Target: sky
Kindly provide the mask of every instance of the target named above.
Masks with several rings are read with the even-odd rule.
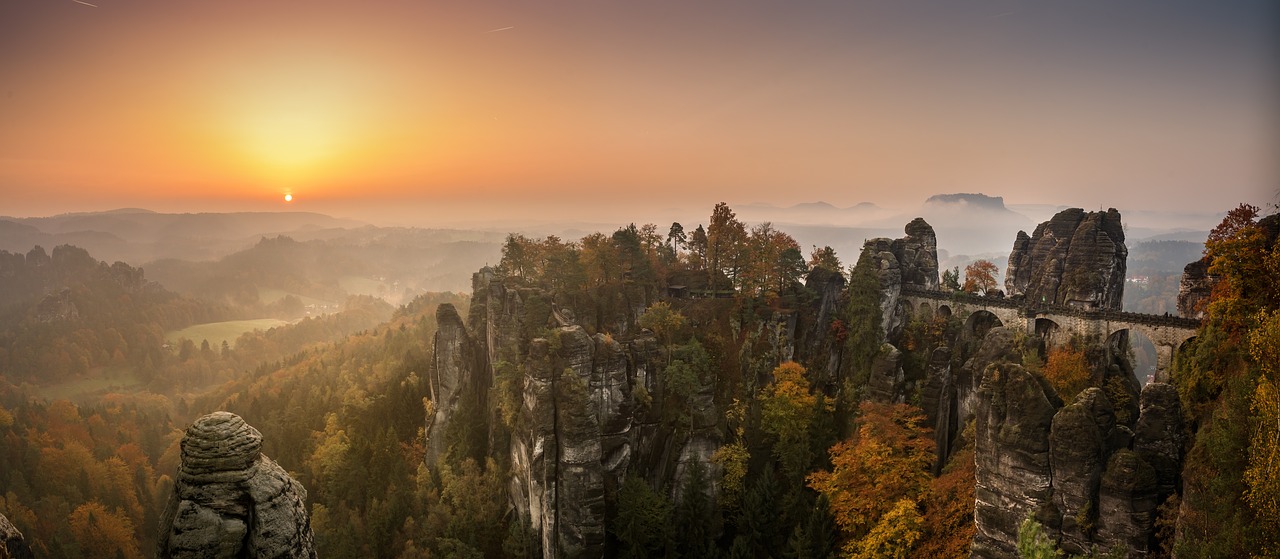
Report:
[[[974,192],[1003,196],[1007,203],[1131,208],[1167,212],[1222,211],[1240,202],[1280,203],[1280,3],[1264,0],[1028,0],[652,1],[413,1],[5,0],[0,3],[0,215],[29,216],[130,207],[179,212],[308,210],[346,217],[426,222],[469,216],[600,216],[684,206],[709,207],[717,201],[785,205],[822,200],[842,207],[868,201],[892,209],[917,206],[933,193]]]

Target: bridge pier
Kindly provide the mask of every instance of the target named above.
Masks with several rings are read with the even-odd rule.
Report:
[[[1157,359],[1157,365],[1155,375],[1155,381],[1160,382],[1170,382],[1170,371],[1173,355],[1176,348],[1172,346],[1160,344],[1156,344],[1155,347]]]

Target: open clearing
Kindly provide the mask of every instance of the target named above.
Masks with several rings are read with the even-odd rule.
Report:
[[[265,330],[278,326],[288,324],[287,321],[271,318],[263,318],[261,319],[239,320],[198,324],[180,330],[172,331],[166,334],[166,339],[171,343],[177,343],[181,338],[191,339],[198,347],[203,340],[208,340],[211,347],[216,349],[220,347],[223,341],[233,345],[236,339],[242,334],[255,330]]]
[[[137,377],[132,367],[108,367],[95,376],[87,378],[73,379],[37,388],[39,395],[49,401],[58,400],[67,400],[78,403],[86,403],[107,392],[131,392],[144,385]]]

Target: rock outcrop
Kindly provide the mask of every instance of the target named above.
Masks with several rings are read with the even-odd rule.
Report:
[[[446,303],[437,308],[436,316],[438,327],[433,344],[433,365],[428,378],[429,399],[434,412],[426,421],[426,461],[433,464],[447,449],[446,435],[451,419],[457,415],[460,409],[470,406],[473,417],[485,409],[488,381],[488,371],[483,359],[483,351],[473,340],[453,305]]]
[[[938,261],[935,231],[923,218],[917,217],[905,226],[906,236],[898,239],[878,238],[870,239],[865,242],[862,257],[875,258],[882,292],[881,303],[882,330],[890,339],[898,331],[906,318],[897,305],[903,286],[924,289],[937,289],[939,285]]]
[[[1180,315],[1190,318],[1204,318],[1204,305],[1207,301],[1216,282],[1214,277],[1209,275],[1208,270],[1210,262],[1206,259],[1201,259],[1187,264],[1180,279],[1179,290],[1177,297],[1177,308]]]
[[[1176,390],[1168,384],[1150,383],[1141,391],[1141,413],[1134,430],[1116,419],[1125,412],[1115,407],[1104,390],[1094,387],[1082,391],[1071,404],[1064,406],[1044,378],[1006,361],[985,368],[978,394],[975,456],[977,489],[973,558],[1015,559],[1019,523],[1030,516],[1042,524],[1063,551],[1075,554],[1121,551],[1127,556],[1145,556],[1150,550],[1157,506],[1176,490],[1181,463],[1182,435],[1181,411]]]
[[[894,241],[893,252],[898,259],[902,269],[902,280],[904,285],[928,289],[937,289],[940,285],[936,235],[934,230],[923,218],[917,217],[905,226],[906,236]]]
[[[808,364],[811,381],[817,386],[826,387],[835,384],[840,362],[843,340],[836,339],[831,331],[832,319],[840,314],[847,301],[842,295],[847,282],[840,273],[820,268],[813,268],[806,279],[806,289],[815,294],[817,299],[815,312],[809,313],[799,313],[795,315],[797,324],[796,331],[797,360]]]
[[[162,558],[316,558],[306,500],[306,490],[281,467],[261,453],[262,435],[232,412],[216,412],[197,419],[187,430],[181,442],[181,463],[173,493],[163,517],[157,555]]]
[[[1011,252],[1005,279],[1006,293],[1011,297],[1020,297],[1031,303],[1066,305],[1115,310],[1121,309],[1126,266],[1127,251],[1120,213],[1113,208],[1103,212],[1086,212],[1078,207],[1060,212],[1036,228],[1030,237],[1022,230],[1018,234]]]
[[[0,559],[32,559],[34,556],[29,546],[26,542],[22,534],[4,515],[0,515]]]
[[[600,557],[605,551],[606,535],[613,499],[628,474],[639,474],[656,486],[678,488],[692,463],[697,462],[715,472],[710,456],[722,443],[715,427],[720,415],[714,406],[713,383],[705,383],[699,391],[672,402],[657,374],[667,362],[652,334],[634,328],[616,338],[602,333],[590,334],[591,324],[612,324],[616,329],[631,320],[632,306],[601,298],[604,307],[573,307],[573,300],[540,288],[521,285],[487,272],[476,275],[470,330],[481,334],[473,352],[465,342],[468,333],[457,323],[447,338],[465,341],[445,344],[437,338],[437,362],[467,362],[469,351],[480,357],[479,369],[501,360],[521,367],[518,408],[507,450],[511,460],[510,499],[514,512],[539,538],[544,558]],[[687,407],[689,429],[686,435],[663,428],[663,412],[674,406]],[[465,400],[473,389],[463,389],[461,398]]]

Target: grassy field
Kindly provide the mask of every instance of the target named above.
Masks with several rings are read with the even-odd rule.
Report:
[[[240,320],[199,324],[167,333],[166,338],[170,343],[175,343],[183,337],[195,342],[198,347],[202,341],[207,339],[212,347],[219,348],[224,340],[231,344],[242,334],[255,330],[264,330],[287,324],[287,321],[269,318],[262,319]]]
[[[134,370],[130,367],[112,367],[104,370],[98,375],[91,378],[75,379],[41,387],[37,389],[40,396],[50,401],[60,399],[81,403],[91,400],[105,392],[130,392],[142,386],[142,381],[136,377]]]

